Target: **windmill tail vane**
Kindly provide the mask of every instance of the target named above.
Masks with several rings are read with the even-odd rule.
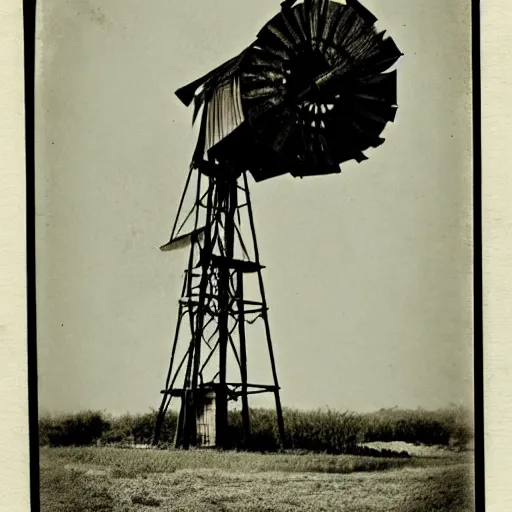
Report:
[[[180,411],[174,441],[175,447],[204,446],[251,448],[249,395],[269,392],[274,397],[279,445],[284,448],[286,441],[276,366],[273,349],[248,180],[248,173],[257,182],[289,173],[295,177],[314,176],[340,173],[340,165],[351,160],[361,162],[367,159],[366,150],[380,146],[384,141],[381,135],[387,123],[394,121],[397,107],[397,73],[389,70],[402,55],[393,40],[375,29],[376,17],[357,1],[305,0],[301,2],[284,0],[280,11],[261,29],[253,43],[238,55],[175,92],[186,106],[194,105],[193,120],[200,122],[198,138],[184,192],[169,242],[161,247],[164,252],[189,247],[189,261],[184,277],[170,362],[155,429],[154,443],[158,444],[172,397],[179,397]],[[269,382],[253,383],[249,377],[248,349],[257,344],[267,354],[271,377]],[[241,399],[242,432],[239,440],[233,440],[228,434],[228,401]],[[196,177],[193,205],[185,212],[184,198],[192,182],[192,174]],[[264,335],[250,340],[251,325],[262,324]],[[257,298],[246,299],[246,289],[252,278]]]

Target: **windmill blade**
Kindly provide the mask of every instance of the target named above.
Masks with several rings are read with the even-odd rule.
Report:
[[[290,25],[285,20],[285,16],[281,11],[258,33],[257,40],[257,45],[263,45],[264,49],[276,48],[284,52],[283,54],[287,57],[295,55],[297,52],[297,45],[300,41],[299,37]]]
[[[380,146],[385,141],[377,133],[373,132],[366,127],[364,127],[362,123],[355,120],[350,124],[357,134],[362,146],[366,148],[376,148]]]
[[[346,119],[339,119],[338,122],[333,122],[329,123],[329,129],[325,136],[327,139],[330,150],[333,157],[338,163],[342,163],[353,158],[354,150],[359,148],[356,139],[356,135],[352,129],[350,121]]]
[[[305,19],[305,25],[309,31],[309,40],[311,41],[312,36],[311,29],[311,24],[312,12],[316,5],[319,0],[303,0],[301,4],[297,6],[297,9],[301,9],[303,16],[304,21]]]
[[[345,50],[352,59],[357,60],[367,59],[379,53],[379,39],[372,30],[361,29],[354,38],[345,42]]]
[[[329,21],[328,17],[330,9],[329,10],[330,2],[327,0],[319,0],[315,5],[315,7],[312,13],[311,24],[312,42],[314,50],[323,43],[323,39],[324,29],[326,25]]]
[[[282,63],[278,60],[274,59],[272,54],[261,49],[257,51],[256,47],[252,47],[250,52],[245,63],[243,71],[241,73],[242,76],[247,73],[270,70],[281,71],[283,67]]]
[[[285,11],[292,9],[290,8],[299,0],[284,0],[281,4],[282,10]]]
[[[334,35],[343,17],[347,12],[346,6],[330,1],[327,7],[327,18],[325,21],[323,30],[320,39],[325,42],[330,42],[334,41]]]
[[[382,101],[376,100],[372,98],[359,96],[355,95],[353,99],[353,104],[354,108],[358,114],[375,120],[384,124],[394,121],[396,113],[397,107]]]
[[[395,71],[391,72],[359,79],[360,88],[358,95],[361,96],[363,95],[379,101],[385,101],[392,105],[396,105],[397,101],[397,72]]]
[[[369,75],[377,75],[386,71],[397,62],[399,58],[403,55],[398,48],[394,40],[390,38],[387,38],[382,41],[378,52],[362,63],[362,69]]]
[[[286,27],[286,32],[289,36],[290,40],[294,43],[295,47],[299,47],[303,40],[301,32],[295,24],[295,18],[290,16],[289,12],[281,12],[280,14],[282,21],[283,26]]]
[[[299,32],[302,39],[305,43],[310,43],[310,37],[309,22],[303,9],[303,5],[299,4],[291,11],[295,24]]]
[[[336,23],[333,28],[332,37],[332,42],[335,47],[343,49],[343,43],[345,39],[355,23],[358,21],[358,16],[355,10],[352,9],[347,6],[340,8],[340,15]]]
[[[351,50],[351,47],[362,39],[367,38],[372,38],[374,33],[372,25],[367,24],[362,17],[358,15],[355,11],[351,10],[351,21],[345,28],[345,30],[337,32],[336,44],[353,59],[358,59],[362,57],[362,55],[356,53]]]
[[[333,157],[331,151],[323,133],[320,132],[320,129],[317,125],[314,130],[310,130],[309,134],[311,142],[309,146],[311,148],[311,152],[308,156],[314,163],[316,170],[316,174],[329,174],[339,172],[339,166]]]
[[[371,25],[375,24],[375,22],[379,19],[365,7],[357,0],[346,0],[346,4],[359,14],[365,21],[367,23]]]

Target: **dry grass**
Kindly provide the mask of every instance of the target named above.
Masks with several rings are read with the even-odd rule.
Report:
[[[133,450],[113,448],[85,448],[41,448],[41,455],[55,465],[83,464],[93,468],[97,467],[106,468],[115,476],[134,477],[150,473],[171,473],[183,469],[216,469],[228,471],[255,472],[272,471],[295,472],[348,473],[363,471],[377,471],[403,467],[416,463],[408,459],[364,457],[349,455],[335,455],[308,453],[300,454],[264,454],[260,453],[224,452],[213,450],[170,451],[164,450]]]
[[[472,510],[465,482],[465,466],[453,466],[446,468],[422,468],[395,470],[387,472],[341,474],[309,474],[274,472],[252,473],[237,473],[209,470],[180,470],[171,475],[154,475],[143,478],[118,480],[113,492],[120,509],[127,512],[137,509],[131,507],[132,496],[143,496],[158,501],[160,510],[181,512],[218,511],[284,511],[333,511],[361,512],[380,511],[422,512],[447,511],[468,512]]]
[[[70,471],[62,466],[52,466],[42,463],[40,479],[41,512],[112,512],[114,508],[114,498],[111,492],[111,482],[107,479],[92,478],[79,471]]]
[[[455,458],[396,460],[390,466],[388,459],[307,454],[303,455],[273,455],[207,452],[174,452],[81,448],[41,449],[41,512],[138,512],[154,510],[180,512],[219,511],[274,512],[280,511],[415,512],[472,512],[469,477],[471,464],[461,456]]]

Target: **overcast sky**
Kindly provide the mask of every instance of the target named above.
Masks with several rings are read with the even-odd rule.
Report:
[[[40,410],[68,411],[92,408],[116,413],[145,411],[158,406],[168,362],[186,253],[162,253],[157,248],[168,239],[195,142],[190,112],[174,97],[175,90],[241,51],[280,7],[278,0],[149,0],[45,0],[40,2],[36,120],[38,341]],[[342,174],[299,180],[286,176],[251,186],[273,338],[284,406],[303,408],[326,407],[364,411],[393,406],[434,408],[472,401],[472,304],[470,47],[469,2],[461,0],[368,0],[364,2],[404,53],[399,69],[397,118],[385,131],[386,144],[370,152],[368,162],[344,164]],[[268,366],[263,349],[248,363],[257,371]]]

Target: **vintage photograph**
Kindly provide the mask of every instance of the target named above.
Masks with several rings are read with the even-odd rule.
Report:
[[[217,0],[150,0],[39,0],[37,5],[35,97],[36,293],[40,505],[43,512],[230,511],[475,512],[474,399],[474,346],[479,340],[474,328],[473,150],[471,1],[467,0],[298,0]]]

